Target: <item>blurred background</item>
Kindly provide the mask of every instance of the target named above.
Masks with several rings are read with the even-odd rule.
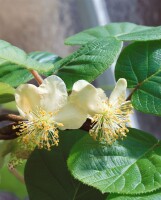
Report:
[[[113,22],[132,22],[137,24],[153,26],[157,26],[161,25],[161,0],[91,0],[4,0],[0,0],[0,39],[5,40],[23,49],[27,52],[36,51],[45,51],[52,52],[62,57],[66,56],[75,49],[64,45],[64,39],[76,33],[88,28],[100,25],[104,25]],[[16,183],[18,190],[12,183],[9,172],[5,169],[0,169],[1,173],[0,186],[0,200],[9,200],[24,199],[27,195],[24,186],[20,186],[18,182]],[[161,121],[159,117],[147,115],[143,115],[142,113],[138,113],[133,119],[134,126],[138,128],[152,133],[161,139]],[[106,84],[114,85],[114,78],[112,68],[103,75],[98,78],[95,83],[97,86],[108,85]],[[17,180],[13,180],[14,184]],[[17,197],[13,194],[16,193]],[[10,194],[5,192],[11,192]]]

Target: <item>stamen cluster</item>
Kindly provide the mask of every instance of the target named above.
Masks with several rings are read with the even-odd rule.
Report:
[[[106,101],[107,106],[106,107],[102,113],[96,114],[92,117],[92,127],[89,132],[89,134],[95,139],[93,140],[97,140],[103,143],[111,144],[118,139],[125,137],[129,130],[128,130],[127,126],[129,125],[130,119],[130,115],[132,112],[132,106],[130,102],[129,101],[122,103],[119,107],[115,107],[111,105],[110,105],[108,101]]]
[[[53,116],[54,118],[55,113],[43,111],[41,108],[36,111],[37,112],[33,112],[30,114],[34,116],[30,119],[26,121],[19,122],[19,124],[12,128],[18,128],[19,130],[20,131],[16,134],[22,137],[19,137],[19,139],[22,144],[26,145],[27,149],[31,149],[32,150],[34,149],[36,145],[41,149],[44,148],[48,150],[50,150],[52,146],[56,145],[57,147],[58,145],[59,140],[58,131],[58,126],[60,127],[64,126],[62,125],[64,124],[55,122]]]

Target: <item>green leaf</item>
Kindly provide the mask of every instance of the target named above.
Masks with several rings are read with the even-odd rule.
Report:
[[[8,84],[14,87],[19,86],[19,85],[27,82],[32,79],[33,79],[33,77],[31,73],[27,70],[17,66],[18,65],[13,65],[10,63],[3,65],[0,64],[0,82],[3,82]]]
[[[45,63],[44,60],[42,63],[42,58],[39,62],[35,59],[31,58],[33,56],[29,55],[29,56],[22,50],[16,47],[11,45],[10,43],[0,40],[0,81],[3,82],[10,84],[12,86],[17,86],[23,83],[25,83],[32,79],[33,77],[31,73],[28,70],[34,69],[41,73],[47,73],[47,72],[52,70],[54,67],[53,63],[48,61],[48,62]]]
[[[86,30],[68,38],[65,40],[65,44],[70,45],[80,45],[88,43],[86,42],[90,42],[93,40],[101,38],[106,38],[106,39],[111,36],[115,36],[117,39],[122,40],[147,40],[161,39],[161,28],[159,27],[158,29],[150,27],[142,26],[131,23],[123,22],[125,23],[112,23],[108,25],[102,26],[97,27]],[[148,31],[151,30],[150,32]],[[154,34],[155,32],[155,36]]]
[[[28,58],[29,57],[35,60],[36,60],[40,63],[51,63],[53,64],[62,58],[54,54],[47,52],[35,51],[37,52],[31,52],[28,54]]]
[[[44,64],[45,63],[41,64],[35,60],[30,58],[25,52],[17,47],[13,46],[9,43],[5,41],[1,40],[0,41],[0,67],[6,65],[4,66],[9,66],[15,65],[20,67],[23,68],[31,70],[32,69],[36,70],[40,72],[46,72],[52,68],[53,68],[53,65],[48,63]]]
[[[73,179],[68,170],[66,161],[70,150],[74,143],[87,133],[79,130],[75,130],[71,131],[66,131],[60,132],[60,141],[59,146],[54,148],[50,151],[40,150],[35,150],[27,162],[25,172],[25,179],[30,199],[31,200],[51,200],[55,199],[74,200],[86,200],[95,199],[104,200],[105,196],[101,194],[98,190],[84,185],[77,181]]]
[[[9,102],[14,101],[14,91],[15,93],[14,89],[15,88],[13,88],[9,85],[5,83],[1,83],[0,81],[0,104],[1,104]]]
[[[160,200],[161,198],[161,190],[158,190],[152,193],[148,193],[140,195],[126,195],[112,194],[108,196],[107,200]]]
[[[148,42],[137,42],[130,45],[123,50],[117,62],[115,71],[116,79],[122,78],[126,79],[128,83],[128,87],[135,88],[135,90],[132,96],[132,103],[135,108],[140,111],[157,115],[161,115],[161,58],[161,41],[150,41]]]
[[[117,37],[119,40],[126,41],[145,41],[160,40],[161,38],[161,26],[157,26],[159,27],[155,27],[151,28],[153,27],[144,30],[144,29],[140,31],[136,32],[133,32],[122,35],[120,35]]]
[[[11,111],[13,112],[17,112],[16,102],[14,101],[11,102],[2,104],[1,107],[3,109],[8,110],[8,112],[12,112]]]
[[[119,41],[114,38],[111,37],[107,39],[97,39],[90,43],[88,43],[83,46],[78,50],[72,54],[65,58],[55,63],[55,74],[59,76],[64,80],[66,84],[68,89],[71,89],[73,84],[77,81],[82,79],[86,80],[90,82],[96,79],[96,77],[103,73],[106,69],[110,67],[112,63],[116,60],[121,50],[122,46],[122,42]]]
[[[130,130],[126,139],[115,142],[112,146],[102,145],[95,141],[89,136],[85,137],[75,144],[70,154],[68,161],[68,167],[75,178],[82,182],[86,184],[94,187],[98,189],[103,193],[108,192],[116,193],[133,194],[137,194],[149,192],[157,189],[161,187],[161,142],[160,142],[152,136],[142,131],[135,129],[130,129]]]
[[[33,59],[38,61],[40,63],[51,63],[53,64],[58,61],[61,60],[61,57],[58,56],[54,54],[47,52],[42,52],[38,51],[36,52],[32,52],[28,54],[29,57]],[[54,66],[52,69],[47,72],[41,74],[48,75],[46,76],[52,75],[54,70],[53,71]]]

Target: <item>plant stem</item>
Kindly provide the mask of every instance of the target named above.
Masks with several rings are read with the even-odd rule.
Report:
[[[11,166],[8,167],[8,168],[11,173],[22,183],[25,184],[24,176],[21,175],[16,169]]]
[[[9,140],[14,139],[18,137],[17,132],[19,131],[17,129],[13,129],[13,125],[16,125],[16,123],[11,123],[13,124],[10,124],[6,126],[0,128],[0,140]]]
[[[132,91],[127,98],[126,101],[131,100],[131,98],[134,92],[138,89],[141,84],[138,84]]]
[[[43,80],[42,78],[37,71],[33,70],[30,70],[30,71],[34,77],[35,79],[38,83],[40,86],[42,84]]]
[[[12,114],[2,114],[4,115],[0,115],[0,121],[5,121],[6,120],[16,122],[25,120],[24,119],[24,118],[18,115]]]

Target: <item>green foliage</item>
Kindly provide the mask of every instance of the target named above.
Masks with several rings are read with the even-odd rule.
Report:
[[[139,30],[138,32],[133,31],[124,35],[120,35],[117,37],[119,40],[126,41],[145,41],[160,40],[161,38],[161,26],[157,26],[159,27],[150,27],[152,28],[146,27],[146,29],[143,28],[143,30]]]
[[[132,88],[136,88],[133,94],[132,99],[132,103],[135,108],[140,111],[157,115],[161,115],[161,58],[160,60],[161,54],[161,41],[151,41],[147,42],[138,42],[130,45],[123,50],[117,62],[115,72],[117,80],[121,77],[126,79],[128,83],[128,87]]]
[[[9,43],[2,40],[0,40],[0,65],[5,66],[3,65],[8,66],[9,64],[12,68],[12,65],[15,65],[20,67],[23,68],[31,70],[32,69],[42,72],[45,72],[54,67],[53,66],[52,64],[41,64],[36,61],[35,60],[30,58],[25,52],[17,47],[13,46]]]
[[[109,195],[107,199],[105,200],[160,200],[161,198],[161,191],[159,190],[156,191],[152,193],[149,193],[136,196],[137,195],[125,195],[113,194]]]
[[[27,162],[25,173],[25,178],[27,186],[27,189],[29,193],[30,200],[48,200],[59,199],[72,200],[70,199],[77,200],[85,200],[96,199],[103,200],[106,198],[100,192],[90,187],[84,185],[77,181],[72,178],[67,168],[66,161],[70,150],[73,144],[87,133],[79,130],[75,131],[65,131],[60,133],[60,143],[58,147],[53,148],[50,152],[45,150],[40,150],[36,149],[31,156]]]
[[[87,132],[76,130],[60,131],[60,143],[58,147],[55,147],[50,151],[36,149],[28,160],[25,170],[25,179],[30,198],[30,200],[51,200],[55,199],[78,200],[102,200],[106,199],[111,200],[159,200],[161,195],[160,191],[161,185],[161,142],[144,132],[136,129],[131,129],[125,139],[117,141],[112,145],[104,145],[97,142],[92,139]],[[64,58],[48,52],[32,52],[27,54],[22,50],[4,41],[0,40],[0,104],[4,104],[4,108],[14,109],[16,105],[5,104],[14,100],[14,87],[27,82],[33,78],[29,70],[37,70],[41,75],[48,76],[54,74],[62,78],[66,84],[69,91],[75,82],[82,79],[92,82],[116,61],[116,66],[115,73],[116,79],[123,78],[127,80],[129,88],[134,88],[131,96],[131,100],[134,108],[140,111],[161,116],[161,27],[151,27],[141,26],[130,23],[113,23],[105,26],[89,29],[68,38],[65,43],[69,45],[82,45],[77,51]],[[0,169],[1,175],[0,190],[13,192],[20,197],[26,196],[26,189],[14,177],[10,175],[6,167],[2,168],[4,163],[4,159],[12,150],[19,149],[18,145],[9,141],[0,143]],[[123,41],[136,41],[129,45],[122,50]],[[108,196],[101,193],[115,193]]]
[[[68,166],[71,172],[75,178],[84,183],[94,187],[98,189],[102,192],[122,193],[131,194],[138,194],[152,191],[161,187],[161,144],[158,140],[142,131],[135,129],[130,129],[127,138],[122,141],[117,141],[111,146],[106,145],[102,145],[95,141],[89,136],[85,137],[77,143],[75,145],[69,157],[68,162]]]
[[[161,39],[161,27],[156,28],[143,26],[137,25],[132,23],[128,23],[126,22],[124,23],[112,23],[108,25],[102,26],[97,27],[86,30],[68,38],[65,40],[65,44],[70,45],[81,45],[96,39],[103,38],[108,39],[108,37],[113,36],[119,40],[126,41],[137,41],[156,40]]]
[[[9,102],[14,101],[14,88],[13,88],[9,85],[5,83],[1,83],[0,81],[0,104],[6,103]]]
[[[24,51],[14,46],[13,46],[9,43],[2,40],[0,40],[0,81],[3,82],[7,83],[13,86],[17,86],[30,80],[33,78],[31,74],[27,71],[33,69],[39,71],[37,72],[43,73],[47,72],[52,69],[54,67],[52,63],[40,63],[33,59],[28,56],[27,55]]]
[[[12,112],[10,111],[14,112],[17,112],[16,102],[14,101],[11,102],[2,104],[1,107],[1,108],[7,110],[5,111]]]
[[[31,52],[28,54],[28,58],[29,57],[35,60],[36,60],[40,63],[50,63],[54,64],[56,62],[61,59],[60,57],[54,54],[47,52],[37,51],[35,52]]]
[[[58,56],[54,54],[48,52],[44,52],[38,51],[36,52],[32,52],[28,54],[28,58],[29,57],[35,60],[36,60],[40,63],[49,63],[53,64],[58,61],[61,60],[61,57]],[[44,73],[43,71],[44,76],[45,75],[52,75],[54,70],[53,71],[54,65],[53,68],[50,70]]]
[[[33,77],[31,73],[27,70],[18,66],[19,65],[16,65],[9,63],[6,62],[6,64],[0,64],[0,82],[3,82],[8,84],[14,87],[18,86],[23,83],[25,83],[32,79],[33,79]]]
[[[111,66],[111,65],[117,58],[121,50],[122,46],[122,42],[119,41],[114,38],[110,37],[106,39],[97,39],[91,42],[84,45],[78,50],[72,54],[65,58],[55,63],[55,74],[62,78],[65,82],[67,86],[68,89],[71,89],[75,81],[82,80],[82,79],[86,80],[90,82],[94,80],[107,69]]]

